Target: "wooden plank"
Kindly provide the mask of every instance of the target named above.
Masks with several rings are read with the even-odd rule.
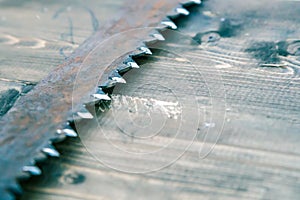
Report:
[[[235,104],[236,100],[230,100],[226,102],[232,107],[227,113],[224,129],[218,142],[211,153],[204,159],[199,158],[199,149],[204,148],[210,148],[212,143],[202,141],[206,133],[200,129],[196,139],[187,151],[184,149],[190,142],[188,135],[196,130],[185,129],[175,141],[172,140],[172,148],[162,154],[156,154],[142,158],[137,158],[129,153],[121,154],[115,146],[133,151],[148,151],[162,147],[162,142],[167,142],[174,138],[174,126],[166,125],[165,135],[143,140],[136,138],[129,137],[118,129],[118,125],[122,127],[115,114],[126,112],[132,104],[123,103],[120,111],[116,100],[112,111],[98,117],[98,122],[83,124],[80,129],[82,145],[79,140],[70,140],[66,143],[61,144],[58,149],[62,152],[62,159],[56,159],[46,163],[43,169],[49,174],[35,178],[29,183],[24,184],[26,191],[24,199],[52,199],[56,198],[77,199],[154,199],[200,199],[266,199],[283,198],[292,199],[297,198],[298,194],[300,170],[299,161],[299,148],[297,144],[299,125],[292,125],[283,120],[279,120],[259,114],[253,115],[246,110],[239,112]],[[115,92],[121,95],[128,95],[137,98],[159,95],[164,100],[168,99],[167,93],[162,93],[160,88],[144,88],[137,90],[138,86],[154,81],[159,84],[161,77],[158,75],[177,67],[181,69],[191,67],[180,64],[165,61],[161,55],[160,59],[143,65],[141,70],[134,71],[125,77],[128,81],[127,85],[119,87]],[[122,170],[142,170],[169,162],[182,152],[186,153],[181,158],[169,166],[147,174],[130,174],[110,169],[115,168]],[[152,135],[153,124],[148,128],[148,132],[136,132],[136,136]],[[237,87],[230,91],[237,91],[239,100],[243,95],[243,91],[248,90]],[[128,124],[125,128],[132,128],[131,120],[123,117],[124,122]],[[65,181],[69,176],[73,177],[75,183]],[[182,78],[182,74],[175,76],[173,83],[178,83],[178,76]],[[94,160],[87,150],[93,153],[99,160]],[[199,124],[199,128],[204,128],[206,120]],[[165,79],[171,80],[171,76],[164,76]],[[195,85],[201,85],[201,78]],[[139,114],[142,119],[148,119]],[[218,121],[213,122],[218,126]],[[79,184],[75,179],[80,179]]]
[[[131,71],[123,77],[127,80],[127,85],[118,85],[115,89],[111,109],[99,115],[95,120],[76,124],[81,139],[70,139],[56,146],[63,156],[58,159],[51,159],[41,166],[45,174],[23,183],[25,190],[24,199],[298,199],[300,195],[300,158],[299,135],[300,125],[299,54],[280,55],[272,46],[280,41],[288,41],[298,39],[299,23],[294,17],[299,15],[297,4],[265,4],[270,1],[252,1],[246,4],[237,0],[223,1],[209,0],[190,17],[178,22],[181,34],[172,32],[164,33],[167,39],[165,43],[155,45],[153,50],[154,56],[140,59],[141,69]],[[227,19],[237,18],[242,21],[243,27],[237,35],[219,37],[206,31],[220,31],[220,20],[223,16]],[[200,32],[202,43],[191,45],[191,38]],[[261,64],[283,64],[285,66],[266,67]],[[205,40],[210,36],[217,37],[213,42]],[[272,56],[277,56],[276,63],[271,60]],[[256,56],[257,52],[263,54],[260,58]]]

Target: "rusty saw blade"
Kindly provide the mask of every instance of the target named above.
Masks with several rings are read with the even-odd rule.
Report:
[[[151,51],[147,47],[147,42],[160,40],[164,40],[163,36],[158,32],[168,28],[177,29],[176,25],[172,20],[180,16],[189,15],[188,7],[194,5],[201,4],[201,0],[184,0],[180,1],[174,0],[131,0],[126,2],[123,13],[121,13],[118,19],[111,22],[102,27],[99,31],[85,42],[71,55],[69,59],[50,74],[43,80],[27,95],[19,100],[15,105],[2,119],[0,123],[1,128],[0,135],[0,168],[1,172],[0,183],[0,200],[15,199],[14,194],[22,192],[16,179],[41,174],[41,170],[35,165],[37,160],[44,159],[48,156],[60,157],[58,153],[51,143],[62,140],[67,136],[76,138],[77,134],[72,125],[73,120],[89,119],[93,118],[93,115],[87,110],[85,105],[91,102],[98,104],[102,102],[110,102],[108,91],[118,83],[126,83],[121,75],[133,68],[138,68],[137,63],[133,60],[135,56],[151,54]],[[114,43],[113,46],[106,48],[122,48],[125,54],[117,59],[112,65],[108,66],[97,65],[97,63],[91,63],[83,68],[81,68],[83,62],[85,62],[90,52],[103,41],[115,34],[135,28],[142,28],[144,27],[156,27],[154,28],[148,28],[131,35],[129,42]],[[99,80],[99,87],[95,88],[92,83]],[[76,96],[73,95],[75,80],[76,82]],[[79,72],[84,76],[76,77]]]

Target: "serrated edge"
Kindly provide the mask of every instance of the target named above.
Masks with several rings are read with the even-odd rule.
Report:
[[[149,35],[153,40],[148,41],[144,42],[144,44],[137,48],[140,52],[134,53],[128,56],[127,61],[125,59],[123,63],[127,68],[123,67],[123,69],[116,69],[120,76],[122,77],[120,72],[125,73],[135,68],[140,68],[134,59],[134,57],[145,55],[152,55],[151,50],[147,47],[147,43],[153,41],[164,41],[165,39],[159,31],[162,31],[167,28],[176,29],[177,25],[171,19],[176,18],[181,15],[185,16],[191,14],[188,12],[183,13],[178,11],[178,7],[184,9],[183,5],[184,6],[199,5],[202,3],[201,0],[186,0],[188,1],[181,2],[175,10],[175,14],[167,15],[166,18],[161,21],[162,27],[152,30],[155,32]],[[89,120],[94,118],[91,112],[90,112],[85,108],[80,111],[74,113],[72,118],[67,120],[62,126],[61,128],[56,130],[56,136],[48,142],[54,143],[62,142],[67,137],[78,137],[78,133],[69,125],[77,120],[73,117],[77,115],[81,119],[85,119]],[[105,96],[100,95],[100,96],[95,95],[99,90],[103,91],[103,88],[109,87],[107,88],[114,87],[118,83],[126,83],[126,81],[116,81],[112,79],[110,80],[108,79],[106,83],[109,85],[104,86],[99,85],[99,89],[95,93],[90,96],[94,97],[98,102],[100,106],[103,101],[111,101],[109,95],[103,92]],[[34,164],[36,160],[40,159],[37,154],[34,159],[34,163],[32,164],[23,166],[22,171],[28,174],[22,174],[25,178],[29,177],[26,175],[32,175],[36,176],[42,174],[42,170]],[[49,156],[57,157],[61,154],[53,147],[49,147],[49,143],[47,146],[42,147],[39,151],[44,153]],[[15,183],[16,188],[20,188],[21,188],[18,182]],[[8,195],[12,195],[14,196],[13,192],[8,192]],[[9,191],[10,186],[6,187]],[[106,109],[102,109],[103,113]],[[129,63],[128,59],[132,60]],[[18,176],[22,178],[22,175]],[[91,102],[85,103],[87,104]],[[21,191],[20,189],[17,191]]]

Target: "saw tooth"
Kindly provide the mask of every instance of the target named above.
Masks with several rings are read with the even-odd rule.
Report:
[[[138,64],[137,63],[133,61],[134,62],[127,62],[126,64],[132,68],[136,68],[136,69],[140,68]]]
[[[181,4],[185,5],[184,6],[199,5],[203,2],[200,0],[181,0]]]
[[[110,79],[105,82],[99,85],[99,89],[100,87],[101,89],[114,87],[116,84],[115,82]]]
[[[164,20],[160,23],[170,28],[175,30],[176,28],[177,30],[177,25],[172,21],[170,19],[166,19]]]
[[[95,117],[85,108],[82,109],[82,110],[76,113],[77,115],[78,116],[83,119],[92,119]]]
[[[130,68],[136,68],[136,69],[140,68],[136,62],[131,58],[133,57],[128,57],[123,63],[129,67]]]
[[[121,74],[123,74],[127,72],[133,68],[125,63],[127,62],[124,62],[124,63],[118,66],[117,71]]]
[[[110,78],[117,83],[126,83],[126,80],[122,77],[116,77],[118,76]]]
[[[67,135],[63,134],[63,131],[59,129],[57,129],[56,132],[57,133],[55,137],[51,139],[52,142],[57,143],[61,142],[65,140],[66,136]]]
[[[102,100],[111,101],[111,98],[104,92],[103,91],[101,88],[98,88],[96,92],[97,93],[92,94],[92,96],[98,100]]]
[[[60,153],[55,149],[56,148],[51,145],[49,145],[49,146],[42,149],[42,152],[48,155],[48,156],[55,157],[59,157],[60,155]]]
[[[190,12],[186,9],[182,7],[177,8],[175,9],[177,13],[184,15],[186,15],[186,16],[190,14]]]
[[[195,4],[199,5],[203,2],[200,0],[184,0],[182,3],[185,5],[188,5]]]
[[[114,70],[109,77],[109,78],[115,82],[116,83],[126,83],[126,80],[121,76],[117,70]]]
[[[147,47],[141,46],[143,47],[139,47],[139,50],[143,52],[144,54],[148,55],[152,55],[152,54],[151,50]]]
[[[93,97],[99,100],[104,100],[109,101],[112,99],[108,96],[109,95],[96,93],[92,95]]]
[[[38,176],[36,175],[41,175],[42,172],[41,171],[37,166],[24,166],[22,169],[23,172],[27,172],[31,174],[31,175]]]
[[[133,59],[129,58],[131,59],[127,59],[119,66],[118,66],[117,70],[119,74],[124,74],[134,68],[137,69],[135,68],[139,68],[139,67],[136,62]]]
[[[152,34],[153,37],[160,41],[165,41],[165,39],[162,34],[161,34],[157,32],[157,33]]]
[[[200,5],[202,2],[201,0],[190,0],[192,3]]]
[[[77,114],[80,118],[85,119],[93,119],[94,118],[92,114],[88,112],[77,112]]]
[[[62,134],[63,132],[66,136],[71,137],[78,137],[78,134],[71,128],[66,128],[62,130]]]

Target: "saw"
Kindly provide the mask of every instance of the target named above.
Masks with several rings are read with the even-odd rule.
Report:
[[[201,4],[201,0],[183,0],[179,2],[175,0],[167,0],[163,1],[157,0],[152,1],[142,0],[130,0],[125,3],[131,6],[125,6],[124,11],[116,20],[105,25],[85,42],[69,57],[67,61],[56,69],[37,85],[29,94],[17,101],[15,105],[2,119],[0,123],[1,128],[0,135],[0,152],[1,156],[0,161],[1,178],[0,179],[0,200],[15,199],[14,194],[21,194],[21,189],[16,180],[26,178],[31,175],[38,175],[42,173],[40,169],[35,165],[37,161],[45,159],[48,156],[59,157],[59,152],[53,147],[52,143],[62,141],[66,137],[77,137],[74,121],[91,119],[95,116],[88,109],[88,104],[99,105],[108,103],[111,99],[109,95],[116,84],[126,82],[121,76],[132,68],[139,68],[134,58],[143,55],[151,55],[151,50],[147,47],[147,43],[164,40],[160,32],[166,29],[176,29],[177,27],[173,20],[181,16],[185,16],[190,14],[188,7]],[[130,36],[129,42],[120,43],[113,48],[121,48],[125,53],[109,66],[104,66],[93,63],[86,60],[89,54],[103,41],[115,34],[133,29],[134,28],[142,28],[137,33]],[[93,83],[100,83],[96,88]],[[79,79],[77,75],[80,71],[81,75]],[[85,67],[81,68],[83,63],[85,63]],[[76,88],[73,88],[76,81]]]
[[[220,120],[212,120],[198,127],[195,121],[196,117],[190,116],[186,121],[190,129],[199,131],[211,128],[214,130],[200,141],[215,145],[223,126],[224,116],[229,109],[238,112],[227,123],[232,123],[223,134],[220,152],[224,151],[223,147],[233,139],[235,147],[243,145],[238,138],[230,138],[231,134],[237,132],[245,138],[244,145],[252,148],[269,149],[265,146],[259,146],[258,138],[265,140],[268,131],[272,132],[272,136],[284,136],[283,127],[287,129],[288,136],[293,136],[290,140],[297,141],[294,137],[299,123],[299,61],[299,40],[293,38],[298,38],[297,5],[276,0],[271,6],[268,1],[249,1],[247,5],[238,0],[217,1],[213,0],[203,2],[203,6],[199,7],[200,1],[136,1],[132,0],[126,2],[129,6],[124,6],[124,12],[114,21],[108,23],[78,48],[67,61],[42,81],[26,96],[20,99],[10,112],[2,118],[0,135],[1,153],[0,166],[2,174],[0,182],[0,199],[14,199],[13,194],[22,192],[15,180],[30,175],[38,175],[43,172],[34,164],[48,156],[59,157],[59,153],[53,146],[54,142],[62,141],[66,137],[87,136],[92,136],[90,140],[103,141],[98,134],[87,134],[93,129],[91,125],[96,114],[104,112],[115,102],[111,91],[118,92],[118,86],[127,82],[125,95],[132,93],[130,80],[134,79],[132,73],[124,74],[134,68],[139,68],[140,60],[157,59],[157,50],[165,49],[168,54],[176,52],[175,56],[159,68],[156,72],[144,70],[139,72],[149,72],[149,83],[156,83],[162,77],[166,78],[165,82],[171,82],[176,86],[174,90],[187,99],[191,97],[214,97],[205,99],[206,111]],[[291,149],[275,142],[268,146],[272,151],[285,152]],[[98,144],[103,150],[99,156],[106,155],[109,161],[114,160],[108,149]],[[236,165],[252,163],[245,156],[238,156]],[[188,128],[184,128],[183,134],[185,141],[190,142]],[[123,161],[129,169],[136,167],[131,164],[126,157]],[[189,37],[180,37],[180,33],[172,36],[176,28]],[[287,162],[288,169],[298,170],[297,165]],[[269,119],[273,124],[266,125],[259,119]],[[204,154],[198,156],[205,157],[212,148],[205,148]],[[194,112],[197,102],[188,102]],[[187,65],[186,60],[193,61],[196,66]],[[132,129],[121,116],[119,120]],[[105,120],[109,119],[107,112],[102,114]],[[267,158],[265,165],[274,166]],[[176,62],[180,61],[173,70],[172,62]],[[268,192],[276,193],[277,186]],[[222,169],[218,166],[217,170],[223,176]],[[297,154],[299,149],[294,148],[293,153]],[[295,172],[294,181],[300,175]],[[154,96],[151,89],[148,97]],[[201,71],[201,76],[197,76],[197,70]],[[146,80],[145,76],[137,85]],[[174,155],[173,151],[165,155]],[[296,181],[290,184],[298,186]],[[225,159],[232,159],[232,154]],[[79,127],[77,122],[85,125]],[[195,173],[200,170],[195,167]],[[298,190],[293,193],[298,196]],[[220,100],[216,104],[213,100]],[[294,125],[289,125],[289,120]],[[231,168],[235,172],[237,168]],[[262,185],[267,186],[266,181]]]

